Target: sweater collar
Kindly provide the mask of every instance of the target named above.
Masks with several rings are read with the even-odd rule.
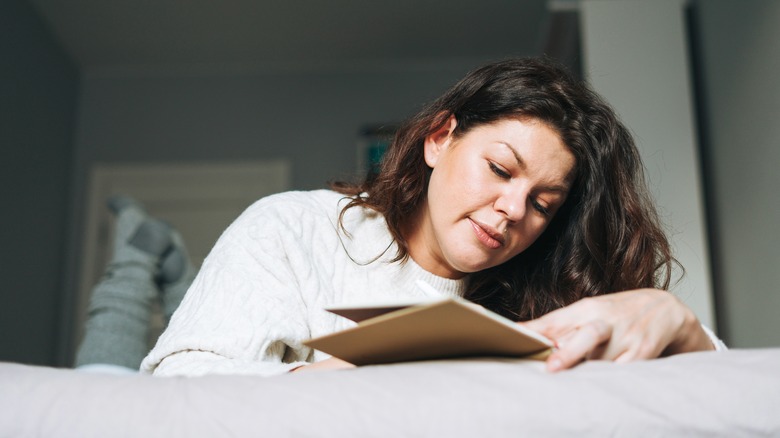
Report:
[[[466,276],[462,279],[451,279],[438,276],[427,271],[420,266],[409,256],[400,268],[400,277],[401,281],[408,290],[414,290],[422,296],[428,295],[425,291],[421,290],[417,283],[418,281],[422,281],[426,283],[434,289],[442,293],[443,296],[462,297],[465,292],[466,286]]]
[[[339,229],[340,238],[344,248],[355,262],[361,264],[388,262],[397,255],[398,248],[388,231],[386,221],[382,215],[372,210],[365,208],[348,210],[344,218],[345,226],[348,232],[344,233]],[[404,289],[422,297],[430,295],[418,286],[418,281],[423,281],[439,292],[444,296],[462,297],[465,292],[468,277],[456,280],[438,276],[427,271],[416,263],[410,256],[403,262],[399,262],[397,278]],[[348,198],[342,198],[339,203],[338,212],[347,204]]]

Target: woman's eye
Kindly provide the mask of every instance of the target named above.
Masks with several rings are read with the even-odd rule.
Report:
[[[489,162],[489,166],[491,171],[496,175],[503,179],[508,179],[512,176],[509,173],[502,169],[492,162]]]
[[[550,210],[546,207],[541,204],[537,201],[536,200],[532,200],[531,202],[534,209],[536,210],[545,216],[549,216],[550,214]]]

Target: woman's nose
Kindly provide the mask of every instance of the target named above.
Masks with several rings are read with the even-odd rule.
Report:
[[[527,195],[524,190],[506,190],[499,195],[494,204],[494,208],[506,217],[510,222],[516,222],[522,219],[526,212],[527,199]]]

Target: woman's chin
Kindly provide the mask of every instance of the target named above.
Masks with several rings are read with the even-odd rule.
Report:
[[[463,274],[460,276],[462,276],[481,271],[495,266],[500,263],[489,260],[471,258],[457,264],[454,269]]]

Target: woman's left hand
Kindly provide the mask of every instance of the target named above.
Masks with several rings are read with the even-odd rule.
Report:
[[[669,292],[655,289],[641,289],[582,299],[568,306],[549,313],[537,319],[522,323],[527,327],[544,335],[556,342],[558,349],[547,358],[547,370],[552,371],[563,370],[574,366],[584,360],[592,359],[611,360],[618,362],[626,362],[692,351],[713,350],[714,346],[691,310]]]

